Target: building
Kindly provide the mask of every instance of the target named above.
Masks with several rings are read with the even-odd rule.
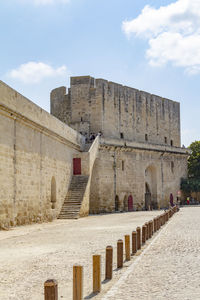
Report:
[[[64,86],[51,91],[51,115],[21,95],[1,81],[0,82],[0,191],[0,224],[1,228],[17,225],[49,220],[56,218],[75,218],[93,213],[147,209],[168,206],[170,194],[176,199],[180,186],[180,178],[187,176],[187,149],[180,148],[180,107],[179,103],[101,79],[95,79],[89,76],[71,77],[71,84],[67,94]],[[95,140],[91,139],[91,135],[96,136]]]
[[[71,78],[71,85],[67,95],[64,87],[53,90],[51,94],[51,113],[59,119],[87,137],[92,133],[103,133],[100,141],[99,152],[92,171],[92,181],[90,193],[90,212],[93,213],[117,210],[134,210],[151,207],[164,207],[168,206],[170,194],[177,198],[180,187],[180,178],[187,175],[187,150],[180,148],[180,103],[128,87],[101,79],[95,79],[89,76]]]

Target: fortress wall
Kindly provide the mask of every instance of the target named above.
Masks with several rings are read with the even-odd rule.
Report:
[[[167,144],[169,145],[171,140],[173,140],[173,144],[178,147],[180,146],[180,108],[179,103],[154,95],[141,91],[114,83],[99,79],[96,79],[96,93],[99,97],[102,96],[103,109],[102,110],[102,131],[106,137],[120,138],[120,133],[123,133],[124,139],[141,142],[145,142],[145,133],[148,137],[148,143],[165,144],[164,138],[167,137]],[[104,90],[103,95],[102,94],[102,89]]]
[[[104,137],[119,138],[121,132],[126,140],[131,140],[141,142],[148,142],[158,144],[165,144],[165,136],[167,140],[167,145],[170,145],[172,140],[175,147],[180,147],[180,107],[179,103],[154,95],[102,79],[95,79],[89,76],[84,76],[80,77],[71,77],[71,83],[70,94],[68,94],[71,112],[71,124],[83,122],[89,122],[90,126],[89,131],[97,133],[99,131],[103,132]],[[65,121],[64,113],[65,107],[60,96],[60,92],[63,88],[52,91],[52,114],[58,116],[61,120]],[[146,134],[148,141],[144,140]]]
[[[116,147],[110,147],[106,145],[102,146],[95,164],[93,171],[90,196],[90,213],[110,212],[115,210],[115,195],[118,195],[119,199],[119,210],[124,211],[124,199],[127,203],[128,196],[132,194],[133,200],[133,204],[134,210],[141,210],[145,204],[145,182],[149,182],[150,191],[153,195],[153,189],[156,189],[156,198],[160,207],[168,207],[170,194],[173,193],[174,199],[176,202],[177,193],[180,188],[180,178],[187,176],[187,162],[186,155],[162,152]],[[148,175],[147,172],[148,167],[153,168],[155,173],[155,178],[148,178],[153,176],[152,175]],[[171,166],[172,161],[174,165],[172,170]],[[124,169],[122,169],[122,162],[123,160]],[[151,186],[156,183],[156,187]],[[126,202],[126,210],[128,206]]]
[[[70,124],[71,118],[71,104],[70,93],[68,94],[66,94],[66,87],[62,87],[55,89],[51,92],[50,97],[50,102],[51,114],[66,124]],[[62,106],[62,110],[61,108]]]
[[[11,225],[17,225],[40,221],[51,220],[56,217],[60,211],[63,202],[66,195],[71,178],[73,156],[80,152],[84,143],[84,138],[72,129],[55,118],[2,82],[0,82],[0,187],[0,227],[7,227]]]

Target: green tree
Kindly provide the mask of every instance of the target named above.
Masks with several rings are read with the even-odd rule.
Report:
[[[189,178],[200,179],[200,141],[196,141],[190,144],[189,148],[191,150],[191,154],[188,160],[188,176]]]
[[[194,141],[189,147],[190,151],[191,149],[191,154],[188,160],[188,178],[186,179],[182,179],[181,182],[181,190],[187,193],[196,192],[200,192],[200,141]]]

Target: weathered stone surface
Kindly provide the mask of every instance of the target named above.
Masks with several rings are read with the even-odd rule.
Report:
[[[88,176],[88,181],[77,216],[87,216],[89,212],[93,213],[149,209],[164,207],[168,207],[170,192],[174,195],[175,201],[180,185],[180,178],[187,175],[187,149],[180,149],[180,112],[179,103],[101,79],[95,79],[89,76],[71,77],[71,86],[67,94],[65,86],[51,91],[51,115],[0,81],[0,187],[0,227],[4,228],[36,222],[50,221],[58,216],[67,194],[73,171],[73,158],[81,158],[82,175]],[[103,134],[101,138],[96,138],[91,147],[85,146],[85,139],[92,133],[97,134],[100,130]]]
[[[0,227],[6,227],[17,225],[22,225],[35,222],[50,221],[58,216],[63,202],[66,195],[71,178],[73,156],[80,152],[84,143],[84,138],[75,131],[49,114],[33,103],[25,98],[2,82],[0,82],[0,187]]]

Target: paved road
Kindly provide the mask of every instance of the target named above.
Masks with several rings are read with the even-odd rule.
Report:
[[[178,214],[174,215],[168,224],[164,226],[158,234],[147,247],[141,255],[136,258],[126,271],[107,293],[100,298],[103,300],[111,300],[115,299],[120,300],[169,300],[200,300],[200,207],[188,207],[182,209]]]

